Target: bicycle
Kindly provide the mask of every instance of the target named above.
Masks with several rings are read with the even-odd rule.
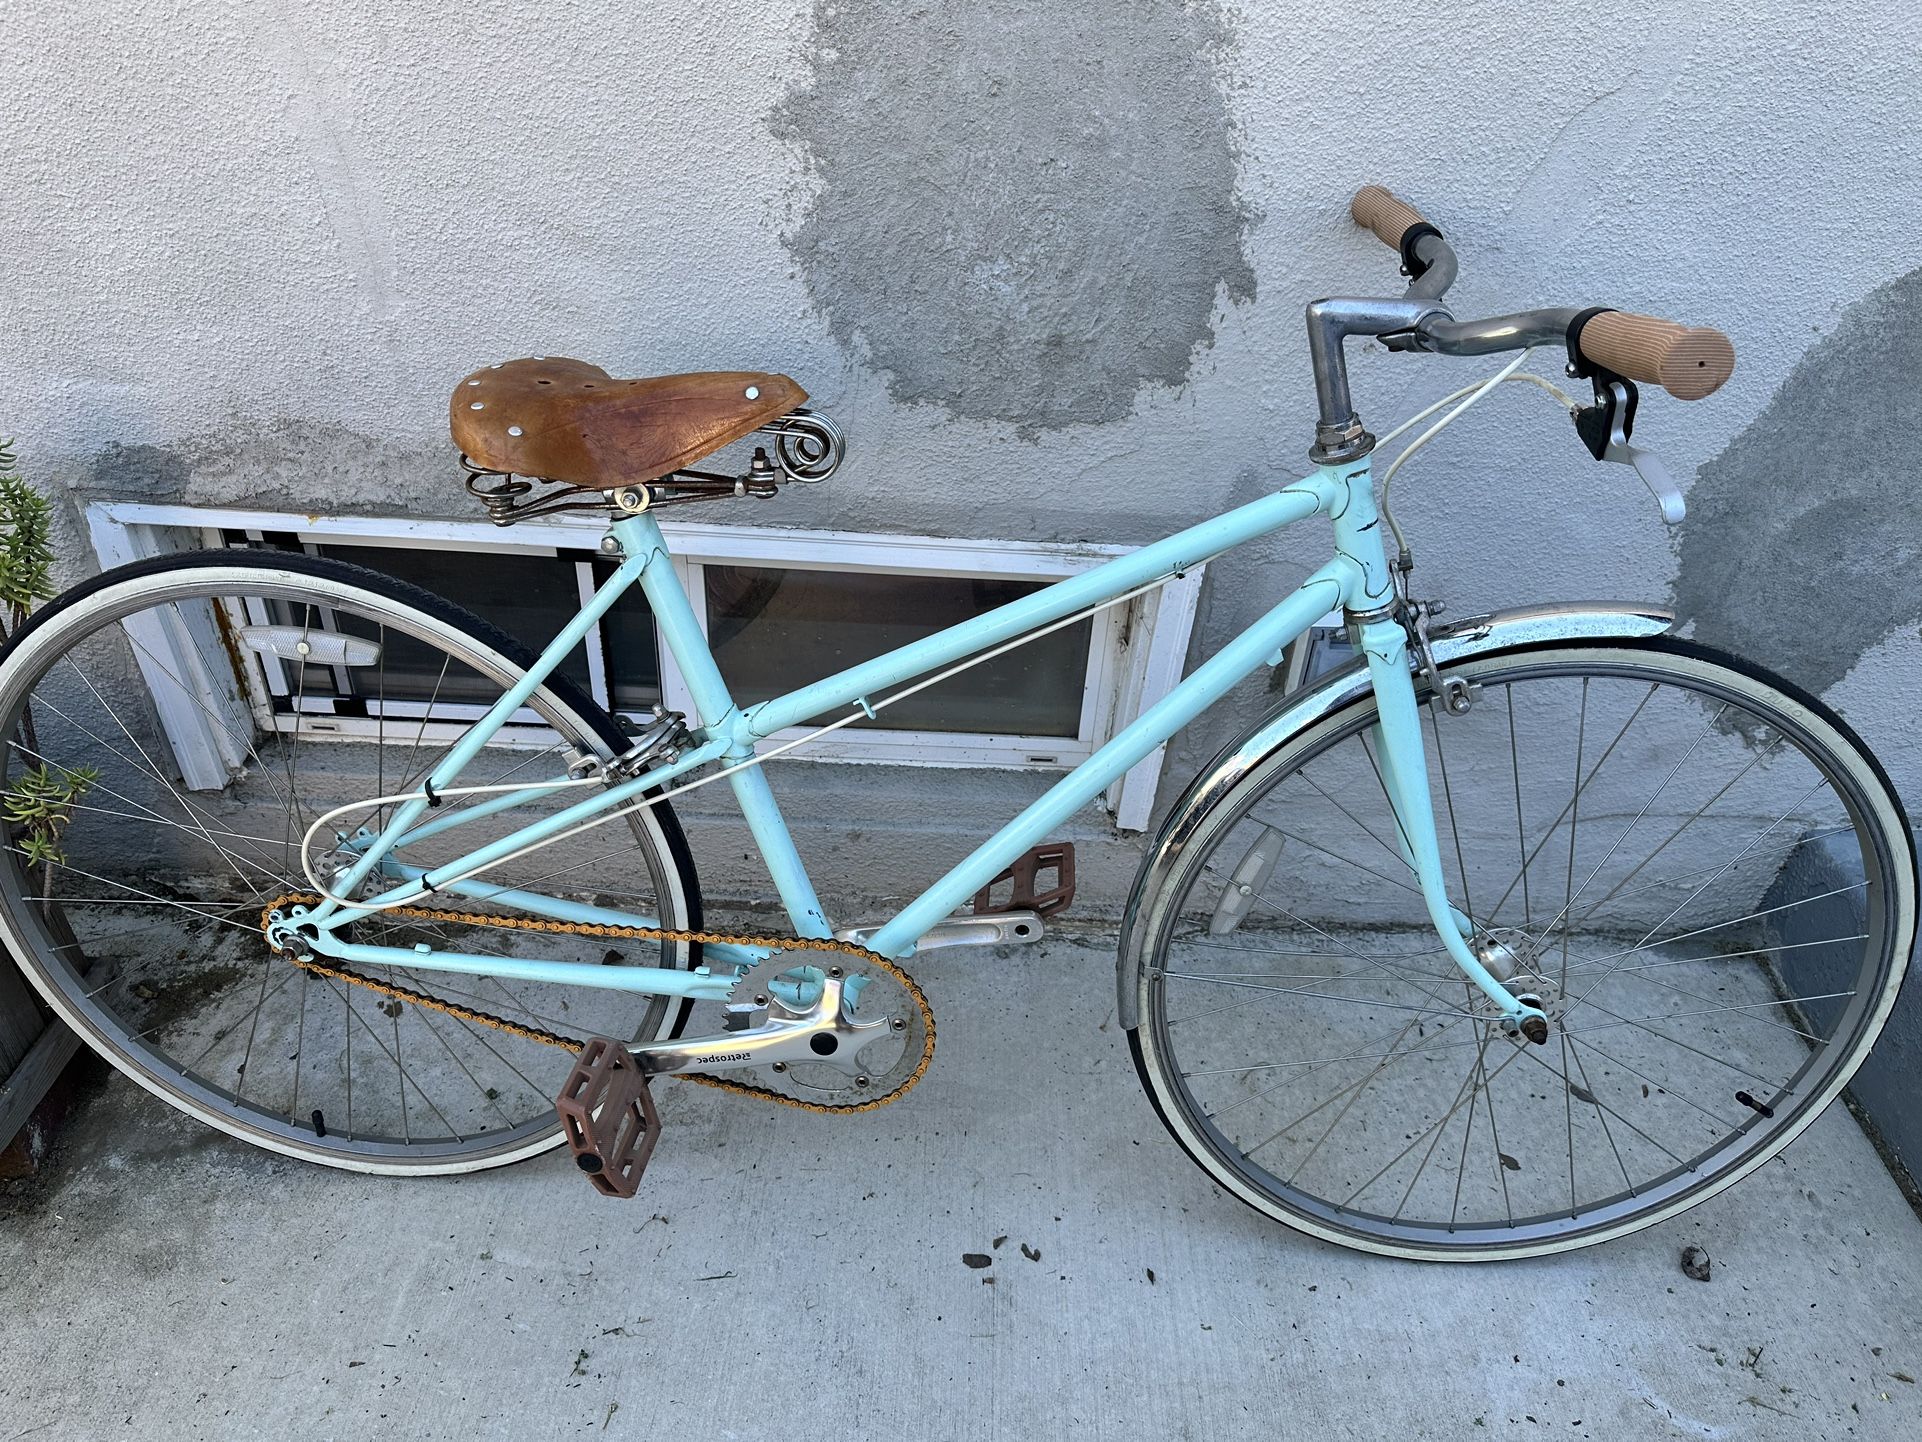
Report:
[[[1442,304],[1458,260],[1437,227],[1374,186],[1350,210],[1402,258],[1403,295],[1316,300],[1307,310],[1319,419],[1307,478],[938,634],[748,707],[735,704],[670,563],[657,509],[827,479],[843,438],[786,376],[737,372],[625,382],[581,362],[532,358],[479,370],[457,386],[450,413],[471,489],[500,524],[568,508],[603,516],[608,578],[539,656],[442,599],[355,565],[271,550],[181,553],[104,572],[43,609],[0,656],[0,733],[7,736],[0,930],[51,1007],[114,1065],[169,1103],[236,1137],[313,1162],[394,1175],[480,1170],[566,1145],[602,1191],[631,1195],[661,1129],[648,1082],[677,1075],[825,1111],[881,1105],[916,1084],[934,1048],[933,1012],[900,962],[937,945],[1032,940],[1073,883],[1037,891],[1037,847],[1123,773],[1338,607],[1361,657],[1285,696],[1187,787],[1150,845],[1125,911],[1118,961],[1119,1010],[1146,1093],[1177,1143],[1223,1188],[1278,1221],[1340,1244],[1398,1256],[1473,1260],[1569,1250],[1645,1227],[1728,1187],[1785,1147],[1846,1085],[1894,1004],[1916,928],[1916,861],[1898,799],[1878,763],[1829,707],[1749,662],[1680,637],[1659,607],[1542,605],[1443,624],[1408,590],[1409,550],[1370,472],[1375,445],[1350,401],[1343,342],[1360,335],[1405,352],[1522,355],[1409,423],[1453,405],[1395,464],[1507,379],[1529,379],[1562,399],[1594,456],[1635,465],[1674,518],[1681,498],[1631,436],[1641,382],[1696,400],[1727,379],[1734,352],[1721,334],[1604,309],[1544,309],[1460,322]],[[829,715],[806,741],[1311,515],[1333,527],[1334,556],[890,920],[837,932],[815,894],[763,771],[769,735]],[[760,848],[793,935],[710,931],[672,797],[725,780]],[[625,729],[564,673],[586,630],[636,587],[696,700],[693,719],[663,711]],[[1592,403],[1518,370],[1532,346],[1563,346]],[[698,472],[693,463],[749,436],[760,444],[742,474]],[[1014,906],[961,910],[1000,874],[1025,866]]]

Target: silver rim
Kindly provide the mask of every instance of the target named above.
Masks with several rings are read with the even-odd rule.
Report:
[[[1823,715],[1748,675],[1678,651],[1650,648],[1553,650],[1474,661],[1451,670],[1481,687],[1469,717],[1427,716],[1424,723],[1451,895],[1559,1016],[1546,1048],[1507,1041],[1426,930],[1363,737],[1373,703],[1361,702],[1293,739],[1247,775],[1203,822],[1133,933],[1142,956],[1140,1054],[1149,1088],[1175,1136],[1221,1184],[1277,1219],[1343,1244],[1399,1255],[1468,1259],[1572,1249],[1630,1231],[1713,1195],[1784,1147],[1846,1083],[1888,1015],[1915,931],[1914,869],[1898,811],[1872,767]]]
[[[515,664],[459,628],[355,581],[260,565],[204,564],[105,586],[24,638],[0,679],[0,717],[8,740],[0,789],[11,810],[0,880],[0,928],[49,1004],[111,1062],[156,1095],[235,1136],[294,1156],[370,1172],[452,1172],[502,1164],[544,1151],[559,1140],[551,1103],[569,1059],[554,1048],[292,969],[259,942],[257,910],[277,893],[307,889],[294,858],[307,821],[334,804],[404,789],[435,760],[462,724],[522,674]],[[689,898],[658,821],[647,813],[592,833],[570,849],[535,853],[487,879],[575,892],[684,926]],[[671,1025],[679,1003],[614,993],[367,967],[368,972],[551,1031],[653,1037]],[[377,944],[429,943],[474,952],[555,955],[602,964],[686,964],[685,948],[394,919],[359,924]],[[488,747],[460,779],[476,784],[561,771],[569,752],[603,754],[606,747],[586,720],[545,688],[532,698],[510,745]],[[348,666],[291,664],[275,652],[278,626],[363,640]],[[96,771],[52,823],[19,817],[34,808],[32,772],[60,782],[85,765]],[[199,742],[233,764],[225,787],[188,782],[197,725]],[[484,820],[445,839],[447,854],[500,832]],[[58,859],[47,861],[34,839],[51,839]]]

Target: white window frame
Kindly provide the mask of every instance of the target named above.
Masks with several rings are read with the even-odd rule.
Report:
[[[1047,737],[849,727],[791,755],[826,762],[1066,771],[1076,765],[1181,680],[1204,568],[1198,565],[1163,586],[1092,616],[1088,666],[1076,736]],[[984,540],[716,524],[665,519],[660,522],[697,616],[707,626],[704,567],[723,564],[934,577],[1006,578],[1046,583],[1079,574],[1135,549],[1127,546]],[[562,517],[516,523],[510,535],[486,521],[285,513],[250,508],[94,501],[84,511],[91,539],[103,567],[186,549],[223,546],[222,532],[293,534],[304,546],[339,544],[532,554],[593,553],[606,526],[600,520]],[[1111,787],[1106,798],[1119,829],[1140,831],[1148,821],[1165,751],[1159,747]],[[661,646],[659,661],[664,706],[691,715],[694,708],[672,655]],[[611,700],[598,643],[587,648],[596,695]],[[803,733],[803,728],[768,738],[771,747]]]

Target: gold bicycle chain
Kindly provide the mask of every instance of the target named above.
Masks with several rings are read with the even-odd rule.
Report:
[[[792,1097],[766,1087],[702,1073],[675,1073],[678,1079],[817,1113],[865,1112],[892,1103],[918,1083],[931,1062],[935,1046],[935,1021],[930,1004],[916,983],[901,967],[863,947],[830,939],[769,937],[728,933],[562,922],[536,918],[508,917],[415,907],[386,908],[379,914],[448,923],[608,938],[760,947],[775,951],[812,951],[845,954],[888,974],[906,989],[920,1011],[925,1031],[921,1055],[912,1073],[887,1094],[846,1103],[818,1102]],[[282,952],[293,965],[306,972],[367,988],[377,993],[564,1050],[579,1052],[586,1042],[545,1030],[315,959]],[[261,914],[263,935],[269,934],[272,912],[296,905],[319,905],[321,896],[289,892],[264,905]]]

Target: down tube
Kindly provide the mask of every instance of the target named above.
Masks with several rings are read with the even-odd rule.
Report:
[[[1339,556],[1310,576],[1295,592],[1233,640],[879,930],[867,945],[889,958],[909,955],[918,939],[996,876],[1011,859],[1038,843],[1107,788],[1115,780],[1311,626],[1316,619],[1360,592],[1363,582],[1359,566]]]

